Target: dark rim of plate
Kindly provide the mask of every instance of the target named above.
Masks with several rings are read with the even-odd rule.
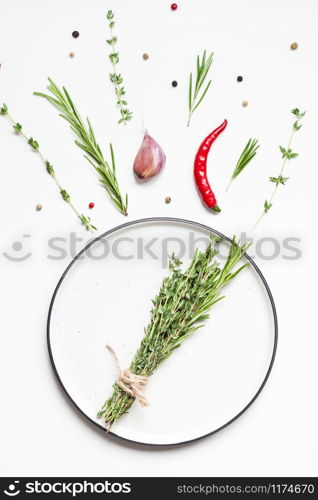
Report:
[[[239,418],[255,401],[261,393],[267,382],[273,366],[277,350],[278,336],[278,324],[276,308],[270,288],[264,276],[252,258],[246,252],[242,255],[251,264],[261,280],[266,290],[270,302],[273,315],[274,325],[274,338],[273,349],[270,362],[265,376],[260,386],[255,394],[246,406],[238,413],[228,421],[213,431],[185,441],[170,443],[147,443],[140,441],[132,440],[121,436],[112,431],[107,432],[104,426],[95,421],[91,418],[78,406],[69,393],[63,383],[56,367],[52,351],[50,336],[50,325],[53,308],[56,296],[65,278],[69,271],[81,256],[93,245],[100,240],[121,229],[139,224],[155,222],[173,222],[198,227],[221,237],[230,244],[231,239],[214,229],[201,223],[185,219],[170,217],[152,217],[150,218],[144,218],[128,222],[117,226],[105,232],[87,244],[73,259],[69,264],[63,273],[55,289],[50,303],[47,322],[47,342],[49,355],[54,372],[61,387],[67,397],[80,413],[83,416],[92,424],[102,430],[108,435],[113,436],[121,440],[138,445],[158,447],[172,447],[179,446],[195,442],[212,435],[227,427]]]

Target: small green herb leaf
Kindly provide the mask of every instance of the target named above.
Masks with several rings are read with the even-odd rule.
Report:
[[[109,54],[109,58],[113,65],[117,64],[119,61],[119,53],[114,53],[116,52]]]
[[[277,177],[269,177],[269,180],[274,183],[278,186],[280,184],[285,185],[285,184],[289,178],[290,177],[282,177],[281,175],[276,178]]]
[[[270,203],[266,200],[265,199],[264,208],[265,213],[269,213],[268,212],[272,206],[272,203]]]
[[[113,45],[117,43],[117,38],[118,37],[114,36],[110,39],[106,40],[106,41],[109,45]]]
[[[282,154],[282,158],[285,158],[290,159],[294,158],[298,156],[298,153],[294,153],[290,147],[287,151],[284,147],[280,146],[279,147],[279,148]]]
[[[294,130],[298,131],[302,126],[303,125],[298,123],[300,122],[297,120],[296,120],[293,125]]]
[[[121,75],[113,73],[109,75],[110,77],[110,81],[116,85],[121,85],[123,83],[123,79]]]
[[[14,129],[18,132],[20,132],[22,129],[22,125],[19,123],[15,123],[13,126]]]
[[[3,103],[2,107],[0,109],[0,115],[6,115],[8,113],[8,109],[7,105]]]
[[[64,201],[69,202],[70,202],[70,196],[67,192],[66,190],[62,189],[60,192],[61,195],[64,200]]]
[[[45,161],[46,169],[49,175],[54,176],[55,174],[53,166],[52,166],[48,160]]]
[[[298,108],[294,108],[292,111],[292,115],[293,114],[298,118],[300,118],[304,117],[304,116],[306,112],[307,111],[301,112],[300,111]]]
[[[85,217],[83,214],[78,216],[81,222],[88,231],[91,230],[96,230],[96,227],[91,224],[90,221],[90,217]]]
[[[37,141],[31,137],[28,140],[28,144],[35,150],[37,151],[39,149],[39,145]]]

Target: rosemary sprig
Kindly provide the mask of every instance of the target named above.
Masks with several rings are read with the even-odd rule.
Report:
[[[52,95],[48,95],[40,92],[34,92],[35,95],[43,97],[55,106],[60,112],[60,116],[66,120],[70,125],[71,129],[76,136],[75,144],[85,152],[85,157],[90,163],[100,176],[100,181],[106,190],[111,200],[118,210],[127,216],[128,195],[123,199],[120,191],[116,175],[116,170],[114,152],[110,143],[111,165],[104,159],[101,149],[96,140],[95,135],[90,122],[87,117],[87,124],[84,123],[67,90],[64,86],[61,90],[49,77],[49,84],[47,88]]]
[[[240,247],[233,238],[226,261],[222,269],[215,257],[218,253],[213,245],[219,240],[215,237],[204,253],[196,251],[189,267],[183,271],[180,266],[183,262],[173,257],[170,263],[170,276],[164,278],[158,294],[152,302],[151,319],[139,348],[130,366],[130,371],[136,374],[149,377],[163,361],[169,357],[175,349],[179,348],[186,338],[203,326],[203,322],[210,317],[208,312],[212,306],[223,298],[220,293],[221,289],[240,273],[247,264],[233,270],[245,251],[248,245]],[[97,416],[104,419],[108,428],[129,410],[135,399],[128,395],[115,383],[113,394],[104,404]]]
[[[226,190],[227,191],[234,180],[245,168],[248,164],[255,156],[259,147],[258,141],[257,139],[253,139],[251,138],[246,145],[240,156]]]
[[[193,113],[198,107],[204,98],[211,84],[211,79],[208,83],[203,92],[201,90],[210,69],[213,59],[213,52],[206,59],[206,51],[205,49],[201,60],[199,55],[197,56],[196,75],[196,79],[194,89],[193,86],[193,75],[191,72],[189,79],[189,94],[188,99],[189,113],[187,125],[189,127],[191,119]]]
[[[123,78],[121,74],[117,73],[117,65],[119,62],[119,54],[116,50],[117,36],[114,36],[113,29],[115,25],[114,18],[114,14],[110,9],[107,13],[107,20],[109,21],[110,39],[106,40],[106,41],[111,48],[111,53],[109,54],[109,58],[113,68],[113,72],[109,74],[110,80],[113,84],[115,88],[115,92],[117,100],[117,105],[119,106],[121,118],[119,119],[118,124],[122,123],[126,124],[132,118],[133,114],[127,107],[128,102],[124,99],[125,93],[125,89],[122,84],[123,82]]]
[[[85,216],[78,211],[73,204],[71,200],[70,196],[66,190],[62,186],[56,176],[55,170],[52,165],[45,157],[39,148],[39,143],[32,137],[28,137],[24,132],[20,123],[15,121],[9,113],[8,108],[4,103],[0,109],[0,115],[7,116],[11,123],[13,128],[20,136],[24,138],[34,151],[36,151],[42,160],[45,166],[47,172],[52,178],[55,182],[60,192],[62,199],[68,204],[84,226],[86,230],[92,231],[97,229],[90,223],[90,218]]]
[[[291,146],[294,135],[302,126],[300,123],[300,121],[304,116],[306,112],[301,112],[297,107],[291,111],[296,118],[293,124],[292,129],[287,148],[280,146],[279,147],[282,154],[282,165],[278,177],[269,177],[269,180],[275,184],[272,194],[269,200],[265,200],[262,213],[256,222],[254,228],[257,226],[264,216],[266,214],[267,214],[272,207],[274,198],[277,192],[279,185],[285,185],[289,177],[284,177],[284,173],[287,162],[288,161],[297,157],[299,154],[292,151]]]

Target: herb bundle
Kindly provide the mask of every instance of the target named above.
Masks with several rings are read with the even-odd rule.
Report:
[[[59,190],[63,200],[68,203],[71,208],[76,215],[80,220],[86,230],[96,230],[96,227],[92,225],[89,218],[82,214],[76,209],[71,200],[70,196],[66,190],[62,186],[56,176],[55,170],[52,165],[45,157],[42,153],[39,148],[39,143],[33,138],[27,136],[24,132],[20,123],[15,121],[9,113],[8,108],[4,103],[0,109],[0,115],[6,116],[12,124],[14,130],[20,135],[24,138],[34,151],[36,151],[41,158],[46,168],[47,173],[50,175],[55,182]]]
[[[85,157],[90,163],[100,176],[100,181],[106,190],[111,200],[118,210],[125,215],[127,215],[128,198],[127,193],[124,200],[121,194],[116,175],[116,170],[114,152],[110,143],[111,165],[105,160],[103,154],[99,145],[96,141],[95,135],[90,122],[87,117],[87,123],[84,123],[68,92],[64,86],[61,90],[49,77],[49,84],[47,88],[52,95],[36,92],[34,94],[45,98],[57,108],[60,112],[60,116],[66,120],[70,125],[71,129],[76,136],[75,144],[85,152]]]
[[[153,301],[150,323],[145,330],[145,334],[140,346],[129,368],[132,376],[135,374],[141,377],[150,377],[160,364],[172,354],[175,349],[179,348],[184,340],[203,326],[203,322],[210,317],[208,312],[212,306],[223,298],[220,293],[221,289],[239,274],[247,264],[233,270],[245,251],[248,245],[240,247],[233,238],[226,261],[222,268],[215,258],[217,254],[214,244],[220,242],[220,238],[213,238],[211,243],[204,252],[196,251],[189,267],[184,272],[181,268],[182,262],[173,257],[170,263],[170,276],[164,278],[158,294]],[[128,412],[135,399],[115,383],[113,393],[98,413],[98,417],[103,417],[109,429],[123,414]]]
[[[193,113],[198,107],[204,98],[211,84],[211,79],[208,83],[204,90],[202,92],[201,90],[210,69],[213,59],[213,52],[206,59],[206,50],[205,50],[201,60],[199,55],[197,56],[196,75],[195,84],[193,87],[193,76],[191,72],[189,79],[189,94],[188,99],[189,113],[187,125],[189,127],[191,119]]]
[[[248,164],[255,156],[259,147],[258,141],[257,139],[253,139],[251,138],[246,145],[240,156],[226,190],[227,191],[234,180],[245,168]]]
[[[132,118],[133,114],[127,107],[128,103],[124,98],[126,92],[122,84],[123,82],[123,78],[121,74],[117,73],[117,65],[119,62],[119,54],[116,50],[117,36],[114,36],[113,29],[115,25],[114,18],[114,14],[110,9],[107,13],[107,20],[109,21],[110,39],[106,40],[110,47],[112,51],[109,55],[110,61],[113,67],[113,72],[109,74],[110,80],[113,84],[115,88],[115,92],[117,100],[117,104],[119,107],[121,116],[118,122],[119,124],[122,123],[126,124]]]
[[[305,116],[305,112],[301,112],[297,107],[290,112],[296,117],[296,121],[293,122],[292,130],[287,147],[286,148],[279,146],[280,151],[282,154],[282,164],[280,172],[278,177],[269,177],[269,181],[275,184],[275,186],[271,196],[269,200],[265,200],[262,214],[260,216],[253,227],[255,228],[262,219],[268,212],[272,207],[274,198],[278,189],[279,185],[285,185],[289,178],[290,177],[284,177],[284,173],[287,161],[291,160],[297,157],[298,153],[293,152],[291,148],[292,141],[295,133],[303,126],[300,124],[300,120]]]

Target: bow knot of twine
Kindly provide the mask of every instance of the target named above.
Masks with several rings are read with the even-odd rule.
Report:
[[[132,372],[128,369],[122,370],[117,356],[114,350],[110,345],[106,345],[106,348],[111,352],[114,357],[119,372],[119,376],[116,383],[125,393],[139,401],[140,405],[143,407],[149,406],[149,404],[144,394],[143,395],[143,390],[148,380],[148,377],[136,374]]]

